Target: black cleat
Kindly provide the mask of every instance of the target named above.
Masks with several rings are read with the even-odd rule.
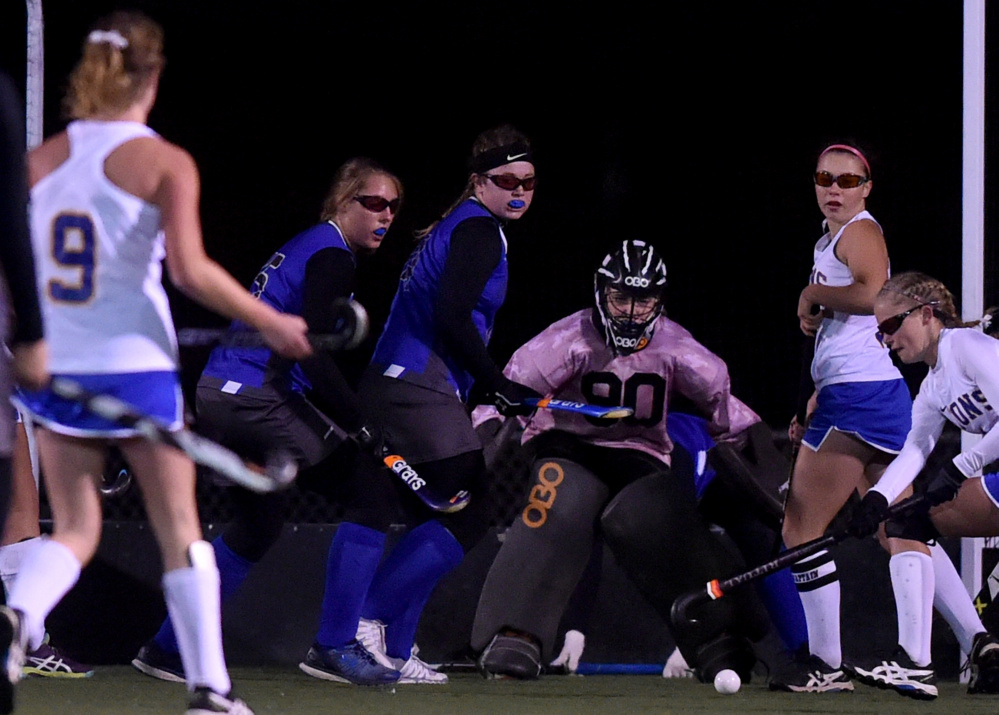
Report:
[[[130,662],[136,669],[145,674],[168,682],[185,682],[185,672],[179,653],[172,653],[164,650],[151,640],[141,648],[137,656]]]
[[[975,635],[968,661],[970,675],[968,689],[968,694],[999,694],[999,640],[986,631]]]

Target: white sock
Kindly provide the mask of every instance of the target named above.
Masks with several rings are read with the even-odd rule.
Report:
[[[22,612],[22,625],[27,636],[29,650],[34,650],[41,646],[45,632],[45,619],[62,598],[76,583],[82,566],[70,549],[58,542],[47,538],[42,538],[27,555],[22,564],[18,577],[13,585],[8,603],[10,607]]]
[[[205,686],[222,695],[228,695],[231,689],[231,682],[225,665],[221,630],[219,574],[211,545],[204,541],[196,541],[189,548],[189,556],[192,566],[171,571],[163,575],[163,586],[168,609],[176,635],[188,687],[191,691],[200,686]]]
[[[810,652],[821,659],[830,667],[839,668],[842,662],[842,652],[840,634],[840,584],[835,561],[826,549],[792,565],[793,577],[800,596],[806,620]]]
[[[898,617],[898,625],[899,645],[902,646],[916,665],[925,666],[931,662],[931,635],[934,582],[933,562],[930,556],[916,551],[905,551],[891,557],[889,564]]]
[[[34,549],[42,540],[40,536],[27,539],[0,547],[0,578],[6,593],[10,593],[15,579],[28,552]]]
[[[930,549],[933,562],[935,583],[934,598],[933,604],[951,628],[957,639],[961,650],[966,654],[970,653],[974,636],[986,630],[957,570],[942,546],[934,544]]]

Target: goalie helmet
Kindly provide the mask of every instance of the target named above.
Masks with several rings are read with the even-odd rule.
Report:
[[[652,246],[641,240],[625,240],[617,250],[607,255],[595,273],[594,286],[597,311],[604,329],[606,342],[619,354],[627,354],[643,349],[652,337],[656,319],[663,313],[667,271],[662,259]]]

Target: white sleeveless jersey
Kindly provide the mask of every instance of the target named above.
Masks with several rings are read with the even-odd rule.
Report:
[[[832,316],[824,318],[816,336],[815,354],[811,368],[812,377],[817,389],[836,383],[882,381],[902,378],[900,372],[894,367],[888,351],[879,340],[876,318],[872,315],[854,315],[837,311]],[[854,282],[850,269],[835,256],[835,249],[846,227],[858,220],[875,221],[869,212],[862,211],[855,216],[834,236],[827,232],[816,244],[810,282],[833,286],[848,286]]]
[[[52,373],[120,373],[177,369],[177,347],[168,300],[161,282],[164,243],[158,208],[114,185],[104,173],[104,161],[114,149],[133,138],[158,136],[151,128],[135,122],[76,121],[67,126],[70,158],[32,187],[30,212],[33,245]]]
[[[967,476],[974,476],[986,465],[999,459],[999,429],[995,429],[999,416],[996,411],[999,407],[999,340],[972,329],[952,329],[942,331],[938,345],[937,362],[924,379],[912,408],[912,428],[899,455],[889,466],[875,488],[892,502],[920,472],[948,420],[964,431],[985,436],[973,446],[956,457],[953,462]]]

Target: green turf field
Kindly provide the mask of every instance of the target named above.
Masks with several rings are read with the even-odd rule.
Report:
[[[474,674],[455,674],[447,686],[402,686],[384,689],[353,688],[317,680],[293,670],[272,668],[232,668],[235,686],[257,713],[343,713],[347,715],[411,715],[460,713],[464,715],[585,715],[591,713],[635,714],[708,713],[869,713],[873,715],[916,714],[995,714],[999,709],[999,696],[967,696],[964,686],[954,682],[941,683],[941,697],[930,703],[912,701],[892,693],[860,687],[853,693],[817,696],[770,693],[763,682],[753,682],[733,696],[718,695],[711,686],[687,680],[665,680],[658,676],[550,676],[535,682],[487,681]],[[75,681],[32,678],[18,685],[16,712],[30,715],[135,714],[183,713],[186,702],[182,686],[145,677],[128,666],[100,667],[92,679]]]

